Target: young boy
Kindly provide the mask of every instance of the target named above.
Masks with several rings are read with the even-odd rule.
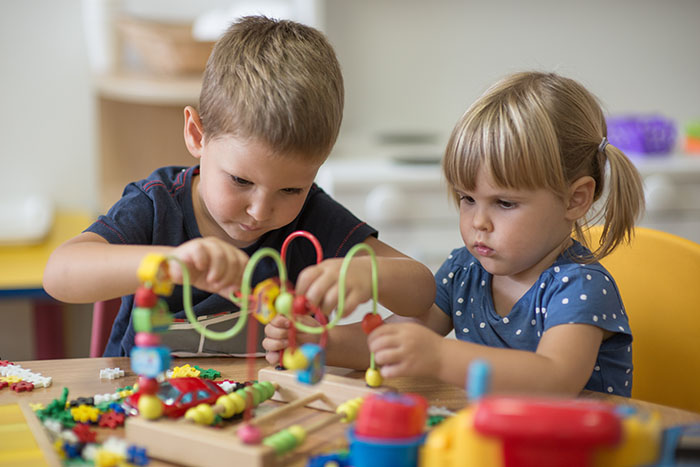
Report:
[[[236,308],[225,297],[239,288],[248,256],[264,246],[279,250],[286,236],[297,230],[308,230],[320,240],[326,260],[314,266],[316,255],[310,242],[300,239],[291,243],[286,257],[290,280],[297,283],[297,291],[328,313],[337,305],[337,282],[341,259],[355,243],[365,242],[374,248],[379,260],[380,302],[389,309],[401,308],[404,315],[430,307],[410,291],[419,288],[435,291],[430,270],[376,239],[377,231],[355,217],[312,182],[335,142],[342,118],[344,95],[342,75],[334,51],[323,35],[315,29],[289,21],[278,21],[262,17],[246,17],[235,23],[217,43],[206,66],[198,111],[189,106],[184,109],[184,134],[186,146],[200,164],[191,168],[167,167],[156,170],[147,179],[127,185],[121,200],[84,232],[61,246],[52,254],[44,274],[44,288],[56,299],[68,302],[92,302],[122,296],[122,303],[104,355],[109,356],[128,355],[135,341],[132,321],[133,293],[139,284],[136,273],[139,263],[148,251],[179,257],[188,267],[193,287],[193,304],[196,315],[212,315]],[[371,297],[369,257],[354,258],[347,276],[347,312]],[[262,261],[254,271],[253,284],[278,275],[275,263]],[[179,286],[167,301],[176,317],[183,317],[182,291]],[[182,272],[176,261],[169,261],[173,280],[181,284]]]

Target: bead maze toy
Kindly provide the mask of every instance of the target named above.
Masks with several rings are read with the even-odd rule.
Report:
[[[199,465],[236,459],[246,465],[267,466],[289,461],[295,449],[316,433],[325,432],[333,425],[353,420],[363,396],[374,391],[383,383],[372,354],[364,382],[335,375],[325,375],[324,347],[328,330],[333,328],[343,316],[345,297],[345,277],[352,257],[360,251],[367,251],[371,262],[373,309],[363,318],[362,328],[368,333],[383,322],[377,312],[377,262],[373,250],[366,244],[355,245],[344,259],[340,269],[337,313],[330,321],[303,296],[294,294],[287,277],[285,257],[289,241],[302,236],[315,245],[318,263],[323,257],[320,244],[310,233],[300,231],[292,234],[286,239],[279,254],[271,248],[262,248],[252,255],[244,271],[240,292],[228,298],[241,309],[239,318],[228,331],[218,332],[205,328],[198,323],[192,307],[189,275],[186,265],[177,258],[154,254],[146,255],[139,268],[138,275],[142,285],[136,291],[133,318],[136,335],[131,357],[133,371],[139,375],[137,392],[129,397],[129,404],[138,409],[139,417],[130,417],[126,424],[127,438],[146,446],[151,456],[190,465]],[[297,374],[268,368],[260,371],[257,382],[229,394],[222,393],[195,378],[183,378],[162,382],[163,375],[170,367],[170,350],[160,344],[159,334],[167,331],[172,319],[164,300],[158,297],[171,295],[174,285],[169,275],[168,261],[178,262],[183,274],[183,304],[187,318],[196,330],[209,339],[226,340],[242,332],[250,315],[265,325],[279,313],[290,320],[289,347],[280,355],[283,367]],[[264,280],[252,288],[251,281],[254,268],[265,257],[271,257],[277,265],[278,277]],[[293,412],[306,406],[336,413],[305,424],[309,411],[301,418]],[[268,398],[288,403],[266,414],[253,417],[253,409]],[[321,335],[320,344],[296,345],[296,331]],[[248,326],[247,342],[251,356],[254,352],[256,326]],[[238,423],[228,422],[223,429],[213,430],[205,427],[219,421],[235,419]],[[308,326],[298,319],[308,314],[314,316],[319,326]],[[254,380],[252,357],[249,357],[249,379]],[[292,424],[283,428],[271,421],[286,420]],[[170,450],[173,445],[187,446],[186,450]],[[185,422],[174,418],[183,414]]]

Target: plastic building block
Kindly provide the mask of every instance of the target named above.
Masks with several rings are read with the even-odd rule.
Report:
[[[77,437],[80,442],[85,443],[94,443],[96,440],[97,433],[89,428],[89,426],[84,424],[78,424],[73,427],[72,431]]]
[[[357,435],[380,438],[406,438],[419,435],[423,432],[427,415],[427,401],[421,396],[414,394],[398,394],[391,393],[379,395],[371,395],[366,398],[361,407],[356,424],[355,431]]]
[[[34,387],[33,383],[26,381],[18,381],[20,382],[12,383],[10,386],[11,389],[18,393],[20,392],[31,391],[35,388]]]
[[[124,424],[125,417],[125,413],[120,413],[113,411],[109,411],[102,414],[99,419],[98,426],[111,428],[113,429]]]
[[[124,377],[125,372],[118,367],[114,368],[104,368],[100,370],[100,379],[110,379],[110,380],[119,378]]]

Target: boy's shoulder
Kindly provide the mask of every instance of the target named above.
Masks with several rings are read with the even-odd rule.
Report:
[[[154,170],[145,178],[132,183],[140,189],[146,192],[159,189],[165,189],[170,192],[181,189],[185,185],[188,178],[191,178],[191,174],[195,174],[199,172],[199,166],[193,166],[189,167],[183,166],[165,166]]]

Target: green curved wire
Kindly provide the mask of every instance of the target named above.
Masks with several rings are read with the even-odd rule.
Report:
[[[257,251],[252,255],[245,268],[242,280],[240,299],[230,293],[229,299],[240,308],[241,315],[233,327],[224,332],[213,331],[206,328],[198,322],[192,306],[191,289],[189,272],[185,264],[178,257],[171,256],[166,259],[174,259],[180,265],[183,275],[183,304],[188,320],[198,332],[208,338],[215,340],[226,340],[238,334],[245,326],[249,312],[248,310],[251,291],[251,278],[256,265],[263,258],[269,255],[277,264],[280,281],[280,294],[286,293],[287,272],[279,253],[272,248],[266,247]],[[373,298],[372,313],[377,315],[378,291],[377,262],[374,250],[367,244],[362,243],[354,245],[345,257],[341,266],[339,277],[338,306],[336,316],[325,326],[309,326],[302,323],[294,322],[295,327],[304,333],[319,334],[334,327],[343,316],[345,301],[345,280],[350,261],[355,254],[364,249],[370,254],[371,268],[372,298]],[[291,310],[277,310],[288,317],[287,313],[291,314]],[[371,367],[374,368],[374,358],[371,354]]]
[[[255,266],[260,259],[265,256],[270,256],[277,262],[281,283],[281,288],[282,292],[286,292],[286,271],[277,252],[271,248],[266,247],[259,250],[252,256],[245,269],[241,288],[242,296],[240,308],[241,314],[235,325],[225,332],[220,332],[207,329],[198,322],[192,307],[191,288],[190,283],[189,272],[185,264],[181,260],[173,256],[167,258],[173,259],[180,265],[183,276],[183,304],[188,320],[199,333],[208,338],[214,340],[224,340],[232,338],[242,330],[247,322],[251,277]]]

